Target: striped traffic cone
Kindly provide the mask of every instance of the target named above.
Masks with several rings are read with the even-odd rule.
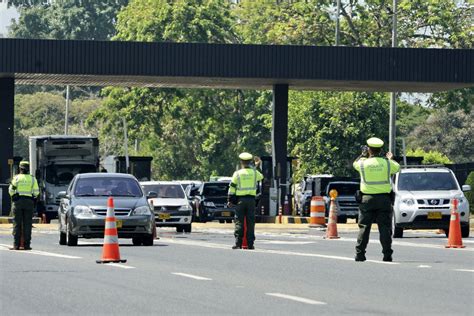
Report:
[[[457,199],[453,199],[452,204],[452,208],[451,212],[449,232],[448,243],[445,247],[446,248],[465,248],[465,247],[462,242],[462,238],[460,222],[460,215],[458,211],[458,201]]]
[[[116,225],[116,221],[114,211],[114,207],[113,198],[109,197],[107,204],[107,212],[105,222],[104,240],[103,249],[102,260],[96,260],[97,263],[123,263],[127,261],[124,259],[120,259],[118,236]]]
[[[335,198],[331,196],[330,208],[328,220],[328,224],[325,238],[330,239],[336,239],[341,238],[338,236],[337,227],[337,210],[335,200]]]

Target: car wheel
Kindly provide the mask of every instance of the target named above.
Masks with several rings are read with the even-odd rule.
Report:
[[[68,230],[67,235],[67,245],[70,246],[77,246],[78,244],[78,236],[72,235]]]
[[[192,229],[192,224],[188,224],[183,227],[185,233],[191,233]]]
[[[142,240],[144,246],[153,246],[154,242],[154,240],[153,235],[147,235],[143,237]]]
[[[143,242],[141,237],[133,237],[132,240],[132,242],[134,246],[138,246],[142,245]]]
[[[225,220],[219,220],[219,223],[225,223]]]
[[[232,219],[228,219],[227,218],[226,223],[232,223]]]
[[[176,226],[176,230],[178,233],[182,233],[184,231],[184,227],[180,225],[178,226]]]
[[[468,238],[469,236],[470,229],[469,225],[465,225],[467,226],[461,226],[461,232],[462,238]]]
[[[67,243],[67,237],[66,233],[60,231],[60,235],[59,242],[60,245],[66,245]]]
[[[347,223],[347,217],[343,216],[345,217],[339,217],[337,221],[339,223]]]
[[[444,229],[445,234],[448,239],[449,237],[449,229]]]
[[[393,237],[396,238],[403,238],[403,228],[395,226],[394,228]]]

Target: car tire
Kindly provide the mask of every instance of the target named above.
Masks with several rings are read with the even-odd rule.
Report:
[[[147,235],[143,237],[142,236],[142,241],[144,246],[153,246],[154,242],[154,239],[152,233],[151,235]]]
[[[60,230],[59,244],[62,245],[66,245],[67,243],[67,234],[61,231]]]
[[[192,224],[188,224],[184,226],[183,229],[185,233],[191,233],[192,229]]]
[[[227,222],[225,223],[231,223],[234,221],[230,219],[229,219],[225,221]]]
[[[394,228],[393,237],[396,238],[403,238],[403,228],[395,226]]]
[[[449,238],[449,229],[443,229],[447,238]]]
[[[219,223],[225,223],[225,220],[219,220]]]
[[[184,231],[184,227],[180,225],[178,226],[176,226],[176,230],[178,233],[182,233]]]
[[[337,221],[339,223],[347,223],[347,217],[339,217]]]
[[[68,230],[67,235],[67,245],[70,246],[77,246],[78,244],[78,236],[72,235]]]
[[[461,226],[461,234],[462,238],[467,238],[469,237],[470,229],[469,225],[465,225],[467,226]]]
[[[133,237],[132,240],[133,245],[136,246],[141,246],[143,242],[142,238],[140,237]]]

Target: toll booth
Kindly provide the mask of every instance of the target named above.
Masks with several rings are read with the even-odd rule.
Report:
[[[101,170],[107,172],[126,173],[134,175],[139,181],[151,181],[151,162],[153,159],[152,157],[144,156],[129,156],[129,170],[127,170],[126,163],[126,156],[107,156],[102,162],[102,167],[106,170]]]
[[[286,195],[288,199],[289,208],[288,212],[292,215],[293,202],[292,178],[293,174],[293,163],[296,159],[296,157],[287,157],[287,162],[286,166],[287,170],[287,179],[279,179],[276,175],[273,169],[272,156],[263,156],[259,158],[262,160],[261,167],[261,171],[264,177],[260,190],[260,197],[257,205],[256,214],[258,216],[274,216],[278,215],[278,208],[281,204],[278,202],[279,192],[279,186],[285,185],[286,189]]]

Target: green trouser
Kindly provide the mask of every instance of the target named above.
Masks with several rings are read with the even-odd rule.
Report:
[[[18,200],[13,202],[12,208],[13,218],[13,227],[14,247],[19,247],[21,238],[22,230],[23,232],[24,242],[24,246],[29,248],[31,241],[32,221],[34,210],[34,203],[32,199],[25,198],[21,198]]]
[[[356,254],[360,254],[364,255],[368,243],[372,223],[377,222],[380,238],[380,242],[382,246],[382,251],[384,255],[390,255],[394,252],[391,247],[392,241],[392,213],[391,202],[389,194],[379,194],[377,195],[363,195],[362,202],[359,207],[359,220],[358,218],[359,231],[356,248]]]
[[[235,230],[234,235],[236,239],[236,246],[242,246],[242,241],[244,233],[244,218],[246,218],[247,234],[246,234],[248,246],[253,246],[255,238],[254,230],[255,228],[255,197],[250,196],[238,197],[238,202],[236,207],[235,220]]]

